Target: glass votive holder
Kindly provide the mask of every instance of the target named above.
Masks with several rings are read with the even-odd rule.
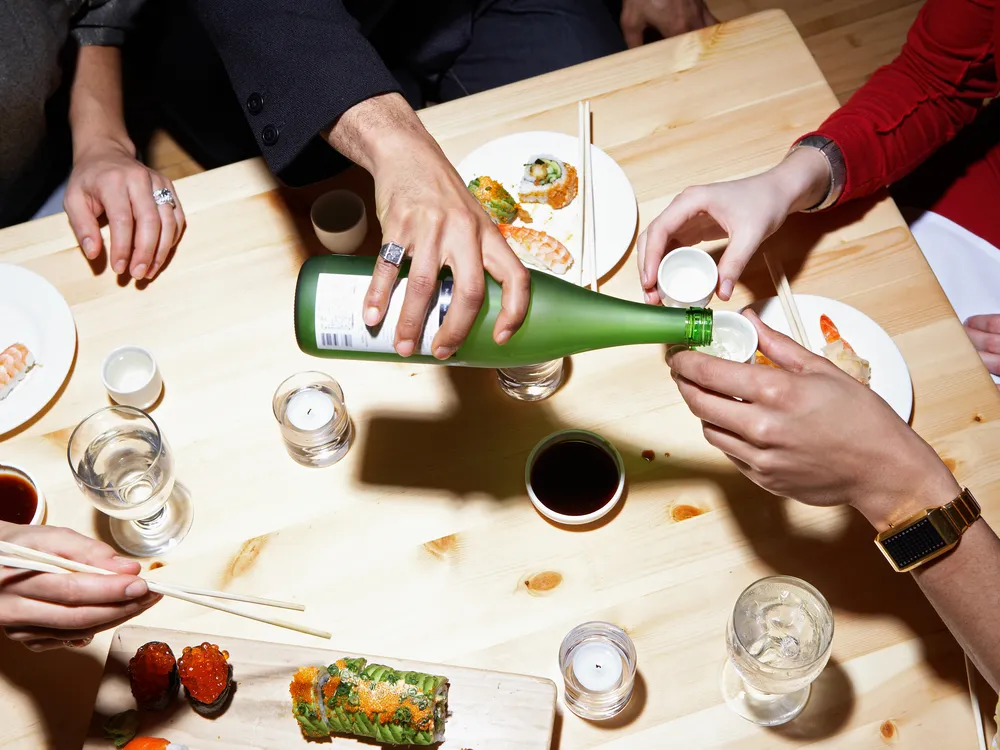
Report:
[[[320,372],[307,371],[291,376],[279,385],[273,397],[273,412],[280,426],[282,435],[289,455],[300,464],[311,467],[325,467],[336,463],[349,451],[353,438],[353,427],[345,404],[343,390],[335,380]]]
[[[572,629],[563,640],[560,650],[560,669],[564,678],[564,697],[567,707],[576,715],[588,720],[605,720],[616,716],[627,706],[633,692],[637,667],[637,656],[633,642],[624,630],[608,622],[589,622]]]

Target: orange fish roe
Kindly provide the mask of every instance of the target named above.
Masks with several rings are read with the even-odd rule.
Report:
[[[228,652],[220,650],[218,646],[207,642],[195,647],[185,647],[178,663],[180,680],[191,697],[201,703],[210,704],[219,698],[228,685],[229,677]]]
[[[375,682],[373,686],[364,681],[359,684],[357,690],[359,701],[358,710],[363,711],[370,720],[374,720],[376,715],[380,715],[380,723],[390,723],[396,710],[402,706],[408,708],[411,713],[413,726],[421,730],[428,730],[432,728],[432,709],[429,704],[422,710],[411,700],[404,697],[409,686],[401,680],[394,684],[383,682]]]
[[[313,666],[311,667],[302,667],[296,672],[290,685],[290,692],[293,702],[297,702],[312,703],[314,699],[313,686],[316,678],[320,671],[318,667]]]
[[[129,662],[128,671],[132,693],[140,707],[152,706],[164,698],[170,689],[171,678],[176,666],[176,660],[168,645],[161,642],[151,642],[141,646]]]

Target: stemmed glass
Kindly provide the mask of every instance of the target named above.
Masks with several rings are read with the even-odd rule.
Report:
[[[744,590],[738,599],[728,625],[727,642],[729,657],[722,674],[722,692],[728,706],[743,718],[762,726],[776,726],[792,720],[805,708],[813,684],[829,661],[834,627],[832,610],[820,592],[806,582],[790,576],[774,576],[759,580]]]
[[[79,488],[96,508],[110,517],[110,531],[121,550],[139,557],[158,555],[176,546],[190,530],[193,518],[191,499],[182,486],[176,482],[172,454],[158,426],[148,414],[136,408],[123,406],[109,406],[96,411],[81,422],[71,435],[67,451],[69,464]]]

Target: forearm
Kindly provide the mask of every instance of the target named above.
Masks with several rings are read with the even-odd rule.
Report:
[[[396,93],[389,93],[366,99],[347,110],[324,135],[329,144],[339,152],[374,175],[403,150],[430,148],[440,152],[439,148],[413,110],[402,96]]]
[[[1000,623],[1000,541],[985,519],[979,519],[968,529],[955,549],[939,558],[914,570],[912,576],[958,642],[994,688],[1000,690],[1000,640],[997,636],[997,628]],[[890,523],[899,523],[924,508],[944,505],[956,497],[962,489],[942,464],[927,475],[922,491],[891,507],[869,506],[860,508],[877,531],[883,531]]]
[[[96,144],[110,142],[117,144],[134,155],[135,149],[127,133],[124,117],[122,95],[121,54],[119,48],[89,45],[80,48],[76,71],[72,87],[69,117],[75,158]]]

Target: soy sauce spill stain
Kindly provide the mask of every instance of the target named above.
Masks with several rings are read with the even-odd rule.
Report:
[[[540,502],[553,511],[568,516],[582,516],[599,510],[612,499],[618,487],[620,476],[615,460],[606,450],[592,443],[581,440],[567,440],[552,444],[539,453],[532,468],[530,476],[531,487]]]
[[[30,523],[37,509],[38,501],[37,493],[29,481],[19,474],[0,472],[0,519],[7,522],[26,525]]]

